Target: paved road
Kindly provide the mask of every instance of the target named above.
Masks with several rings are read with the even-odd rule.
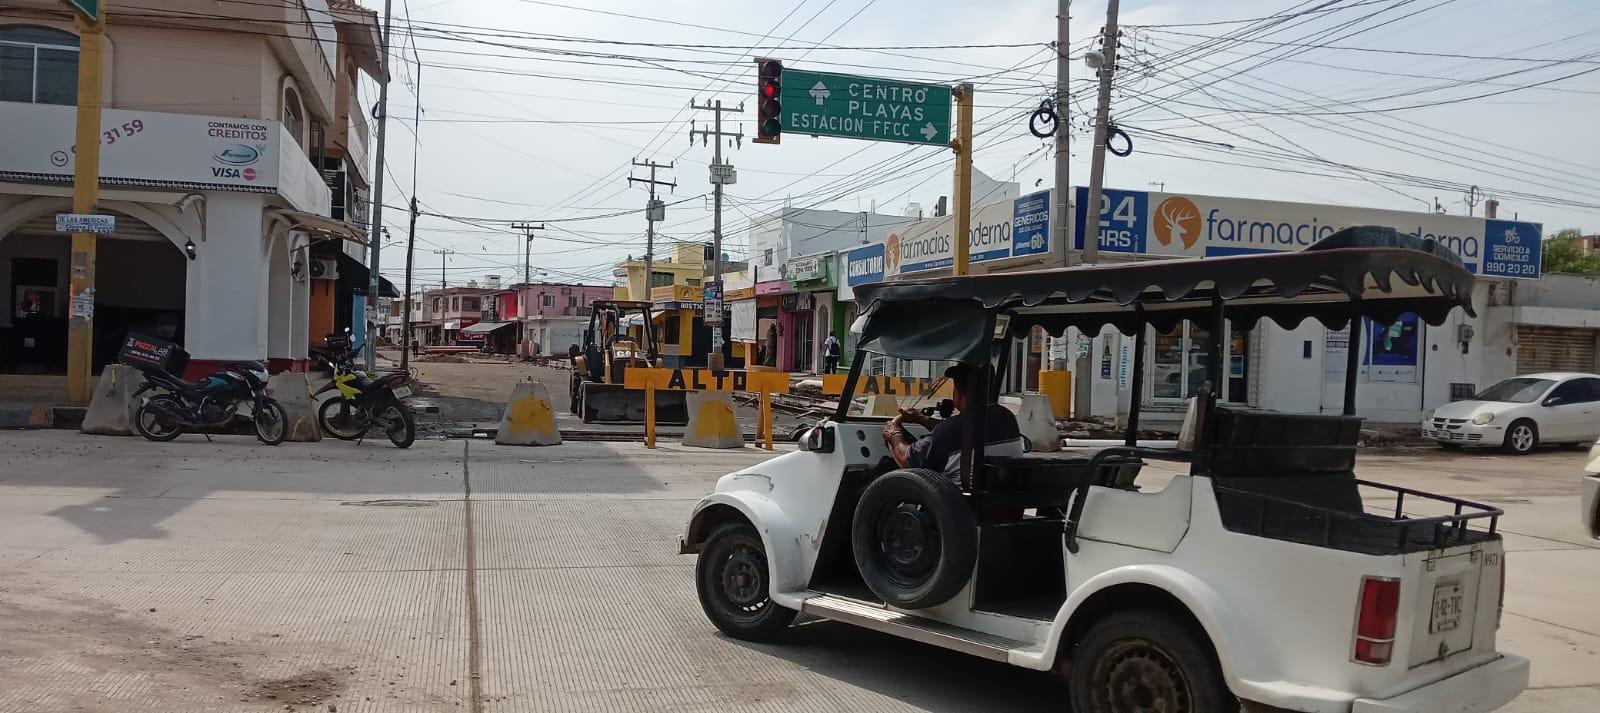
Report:
[[[266,448],[240,437],[185,437],[169,444],[51,432],[0,433],[0,711],[469,711],[1064,711],[1064,689],[1058,679],[826,622],[797,626],[775,647],[726,640],[704,621],[692,589],[692,559],[673,554],[683,517],[718,474],[766,456],[752,449],[728,452],[590,442],[535,450],[435,439],[401,452],[385,444],[328,442]],[[1592,713],[1600,696],[1600,548],[1582,538],[1575,520],[1578,455],[1568,450],[1519,459],[1494,456],[1377,456],[1366,459],[1362,475],[1496,501],[1506,508],[1511,582],[1501,647],[1534,657],[1534,687],[1509,709],[1518,713]]]

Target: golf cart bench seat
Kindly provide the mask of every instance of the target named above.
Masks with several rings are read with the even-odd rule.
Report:
[[[1090,467],[1091,454],[1051,453],[1016,456],[988,457],[973,487],[973,495],[988,507],[1011,507],[1028,508],[1068,506],[1075,491],[1085,484],[1129,488],[1138,474],[1143,461],[1133,456],[1115,456],[1104,459],[1095,467]]]

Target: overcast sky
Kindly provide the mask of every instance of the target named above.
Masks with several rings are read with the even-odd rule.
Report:
[[[658,232],[658,258],[671,241],[709,241],[712,221],[707,170],[712,148],[688,142],[689,118],[704,126],[710,113],[687,110],[690,99],[746,106],[724,129],[753,133],[754,56],[781,57],[787,66],[928,81],[977,83],[978,169],[1030,189],[1053,182],[1052,150],[1027,132],[1027,114],[1054,91],[1055,6],[1050,0],[792,0],[765,2],[706,0],[394,0],[396,51],[407,63],[393,69],[385,204],[401,207],[411,195],[417,76],[406,20],[414,26],[423,100],[415,191],[428,213],[418,223],[416,283],[437,286],[443,249],[447,249],[451,285],[497,273],[508,283],[522,276],[522,238],[502,221],[544,221],[532,245],[535,279],[608,283],[614,261],[644,252],[644,218],[640,210],[647,194],[625,182],[633,158],[676,163],[660,177],[678,183]],[[1421,211],[1437,200],[1453,215],[1467,212],[1461,187],[1476,185],[1502,200],[1502,215],[1543,223],[1547,234],[1564,227],[1600,228],[1600,151],[1595,140],[1600,89],[1600,17],[1589,0],[1287,0],[1234,2],[1125,0],[1121,9],[1125,33],[1112,118],[1133,133],[1134,155],[1108,159],[1106,186],[1167,191]],[[724,211],[725,251],[744,257],[749,219],[784,205],[899,214],[910,201],[928,206],[951,190],[951,153],[944,149],[790,135],[780,144],[724,148],[740,175]],[[1087,120],[1094,98],[1089,70],[1075,58],[1072,184],[1086,185],[1089,171]],[[1076,2],[1072,19],[1073,57],[1079,56],[1105,21],[1103,2]],[[390,207],[383,272],[398,283],[403,275],[406,214]],[[1220,43],[1210,38],[1246,31],[1245,41]],[[959,49],[899,49],[931,45],[986,45]],[[1224,23],[1305,12],[1268,21]]]

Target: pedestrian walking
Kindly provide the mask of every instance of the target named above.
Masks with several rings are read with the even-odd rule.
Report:
[[[824,373],[829,374],[835,373],[840,359],[841,345],[837,338],[830,333],[825,341],[823,351],[825,368]]]

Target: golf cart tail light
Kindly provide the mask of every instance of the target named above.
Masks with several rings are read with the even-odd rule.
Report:
[[[1473,418],[1473,424],[1478,425],[1485,425],[1491,423],[1494,419],[1496,415],[1492,412],[1485,412],[1477,415]]]
[[[1363,578],[1354,641],[1354,657],[1357,662],[1375,665],[1387,665],[1391,659],[1397,620],[1400,589],[1400,580],[1392,578],[1368,576]]]

